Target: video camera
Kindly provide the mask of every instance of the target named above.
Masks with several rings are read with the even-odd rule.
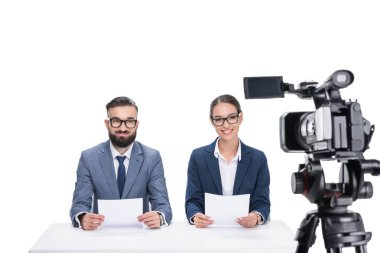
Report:
[[[244,91],[246,99],[283,98],[285,93],[295,94],[302,99],[313,99],[317,110],[310,112],[286,112],[280,118],[280,146],[286,152],[306,152],[305,163],[299,164],[298,172],[292,174],[291,182],[293,194],[303,194],[310,202],[318,205],[318,209],[308,213],[301,223],[296,236],[298,242],[297,253],[306,253],[316,240],[315,231],[320,218],[322,222],[322,230],[327,252],[341,252],[341,248],[354,246],[357,253],[366,253],[366,244],[371,238],[371,233],[365,231],[360,214],[348,211],[347,207],[357,199],[371,198],[373,194],[372,182],[364,181],[364,174],[368,173],[374,176],[380,175],[380,160],[366,160],[363,154],[368,148],[375,128],[362,115],[360,104],[356,101],[346,101],[341,98],[339,90],[348,87],[354,80],[354,75],[349,70],[337,70],[321,85],[317,86],[318,82],[302,82],[296,90],[293,84],[284,83],[282,76],[254,77],[244,77]],[[326,183],[321,160],[335,160],[342,163],[339,178],[339,183]]]

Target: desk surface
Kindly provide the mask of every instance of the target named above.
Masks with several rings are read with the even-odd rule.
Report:
[[[36,243],[30,250],[29,253],[55,252],[66,253],[79,253],[95,251],[98,253],[108,252],[136,252],[140,253],[147,252],[186,253],[193,252],[227,253],[234,252],[264,253],[294,252],[296,248],[296,243],[294,240],[295,233],[281,221],[271,221],[264,225],[252,229],[242,228],[214,228],[198,229],[184,221],[178,221],[172,223],[169,227],[165,227],[158,229],[101,229],[94,231],[85,231],[81,229],[72,227],[70,223],[62,223],[52,224],[44,233]]]

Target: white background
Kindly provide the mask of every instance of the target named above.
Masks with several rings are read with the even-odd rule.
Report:
[[[324,81],[336,69],[349,69],[356,75],[354,84],[340,92],[344,99],[358,99],[362,106],[363,115],[374,124],[380,124],[379,103],[378,97],[380,46],[379,30],[380,18],[374,1],[205,1],[66,1],[0,1],[0,103],[1,113],[0,136],[1,252],[26,252],[52,222],[69,222],[69,213],[80,152],[107,139],[107,133],[102,121],[106,116],[105,104],[117,96],[125,95],[134,99],[139,106],[139,119],[138,140],[161,151],[175,220],[185,220],[184,203],[187,164],[192,149],[210,143],[217,136],[208,120],[209,104],[216,96],[226,93],[232,94],[240,100],[244,114],[240,135],[244,143],[265,151],[270,166],[271,182],[272,219],[285,221],[295,232],[306,212],[316,207],[301,195],[291,194],[290,176],[303,161],[303,154],[289,154],[282,151],[279,144],[279,117],[283,112],[314,110],[313,102],[289,95],[284,99],[258,100],[244,100],[243,76],[283,75],[286,82],[297,84],[306,80]],[[373,231],[373,238],[368,245],[369,253],[380,247],[380,232],[378,219],[380,194],[380,178],[365,175],[374,184],[374,198],[367,200],[357,200],[350,209],[362,213],[367,231]],[[376,130],[371,147],[365,154],[366,158],[380,159],[380,135]],[[338,182],[339,163],[329,164],[324,168],[329,182]],[[325,252],[319,226],[317,242],[309,252]]]

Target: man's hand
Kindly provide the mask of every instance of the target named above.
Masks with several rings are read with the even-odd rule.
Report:
[[[94,230],[98,228],[104,221],[105,216],[93,213],[87,213],[83,215],[81,215],[78,217],[82,227],[82,229],[87,230]]]
[[[160,226],[160,218],[158,212],[154,211],[149,211],[151,212],[147,212],[137,217],[138,221],[143,223],[150,228],[159,228]]]
[[[251,228],[256,226],[260,220],[259,214],[255,212],[252,212],[247,215],[249,216],[246,216],[238,218],[236,222],[242,226],[247,228]]]
[[[210,217],[205,215],[201,213],[196,213],[193,219],[194,223],[194,225],[198,228],[204,228],[208,227],[208,226],[213,224],[214,222]]]

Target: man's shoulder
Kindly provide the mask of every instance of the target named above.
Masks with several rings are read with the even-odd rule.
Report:
[[[133,149],[136,149],[146,155],[151,155],[159,153],[160,152],[156,149],[150,147],[146,145],[141,143],[142,142],[135,141],[133,145]]]
[[[109,141],[104,141],[106,142],[103,142],[94,146],[83,151],[83,153],[90,154],[94,154],[99,152],[100,151],[104,152],[107,147],[109,148]]]

